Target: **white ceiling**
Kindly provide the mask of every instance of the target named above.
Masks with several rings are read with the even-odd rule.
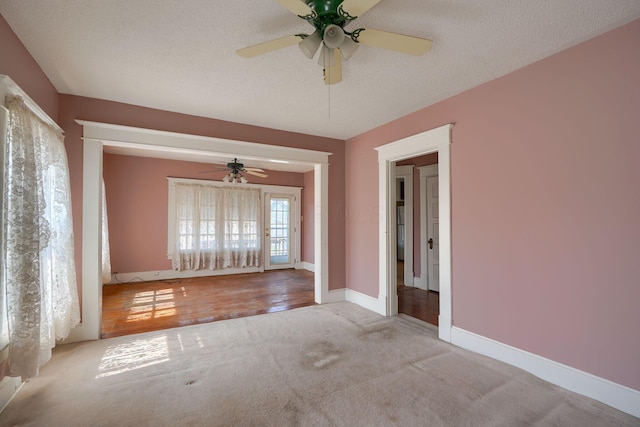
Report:
[[[294,46],[251,59],[240,58],[234,50],[291,34],[312,32],[311,26],[272,0],[191,0],[187,1],[129,0],[90,1],[84,0],[0,0],[0,11],[59,92],[116,101],[206,117],[340,139],[349,138],[495,78],[640,17],[640,0],[384,0],[350,25],[348,29],[367,27],[432,39],[435,47],[423,57],[414,57],[363,45],[343,67],[343,82],[329,87],[322,84],[322,71],[315,60],[309,60]]]

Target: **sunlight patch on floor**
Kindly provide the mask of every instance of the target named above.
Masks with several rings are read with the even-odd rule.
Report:
[[[149,366],[169,361],[169,355],[167,339],[166,335],[162,335],[143,339],[140,339],[115,345],[108,347],[101,361],[96,379],[112,376],[139,369]]]
[[[133,305],[130,310],[125,322],[135,322],[147,320],[154,318],[159,318],[173,316],[177,314],[175,307],[175,301],[169,301],[174,299],[173,289],[160,289],[160,290],[140,292],[136,293],[133,299]]]

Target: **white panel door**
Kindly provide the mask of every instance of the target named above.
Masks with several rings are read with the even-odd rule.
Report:
[[[427,177],[427,257],[428,281],[427,286],[429,291],[430,290],[439,292],[439,209],[438,186],[438,177]]]
[[[266,194],[265,201],[265,241],[264,245],[265,251],[265,270],[274,269],[293,268],[296,262],[295,258],[294,219],[294,209],[295,197],[292,195],[286,195]]]

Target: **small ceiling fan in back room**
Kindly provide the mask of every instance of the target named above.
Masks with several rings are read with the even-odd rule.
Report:
[[[382,0],[275,0],[280,4],[312,25],[315,30],[312,34],[301,34],[291,35],[237,50],[238,55],[249,58],[293,45],[298,44],[302,52],[311,60],[320,48],[319,63],[324,69],[323,77],[325,84],[334,84],[342,81],[342,60],[348,60],[361,44],[387,49],[418,56],[430,51],[432,44],[431,40],[373,29],[359,28],[349,31],[345,27]]]
[[[251,175],[263,178],[267,178],[268,176],[263,169],[249,167],[245,167],[244,163],[239,163],[237,158],[234,158],[233,162],[226,163],[226,166],[219,166],[211,170],[199,172],[200,173],[209,173],[221,171],[229,171],[229,173],[222,178],[223,182],[232,183],[248,183],[247,179],[242,175],[245,174]]]

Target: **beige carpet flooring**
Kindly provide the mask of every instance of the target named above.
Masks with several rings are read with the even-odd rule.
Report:
[[[434,330],[399,317],[385,318],[348,302],[301,308],[283,312],[84,343],[59,346],[39,376],[27,383],[0,416],[1,426],[403,426],[639,426],[640,420],[600,403],[549,384],[521,370],[438,341]]]

